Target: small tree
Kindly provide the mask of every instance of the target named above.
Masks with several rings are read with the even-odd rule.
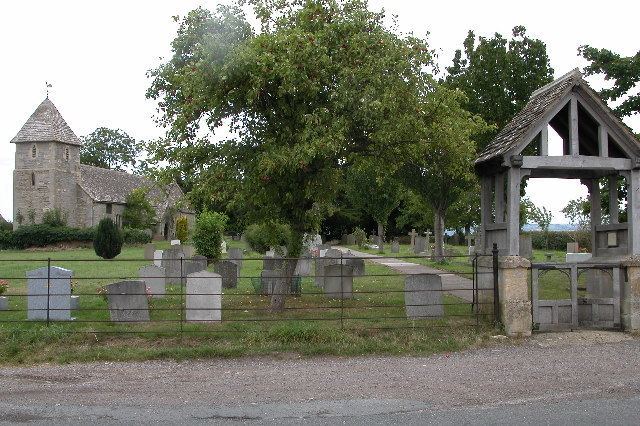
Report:
[[[578,232],[583,231],[588,229],[590,225],[590,210],[591,206],[589,201],[583,197],[569,201],[567,205],[562,209],[562,213],[569,219],[571,224],[575,226],[575,229],[573,233],[574,241],[578,243]]]
[[[533,221],[537,224],[545,235],[545,250],[548,250],[548,241],[549,227],[551,223],[553,216],[551,212],[544,207],[540,208],[534,205],[533,205],[530,212],[530,216]]]
[[[189,237],[188,220],[187,218],[183,216],[184,217],[179,217],[176,222],[176,238],[182,242],[187,241]]]
[[[209,261],[215,261],[221,258],[221,246],[223,239],[223,233],[229,217],[221,213],[205,211],[200,214],[197,218],[192,238],[196,251],[201,255],[206,256]]]
[[[98,256],[107,259],[112,259],[121,253],[123,242],[123,238],[122,234],[113,221],[109,218],[104,218],[99,223],[96,231],[96,235],[93,244],[95,252]]]
[[[124,209],[122,217],[124,226],[135,229],[150,229],[156,224],[155,215],[155,210],[148,199],[148,188],[137,188],[127,195],[126,200],[126,205]]]

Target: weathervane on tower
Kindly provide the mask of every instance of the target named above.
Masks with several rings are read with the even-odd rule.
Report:
[[[52,84],[51,84],[47,81],[45,81],[46,97],[48,100],[49,92],[49,88],[52,88]]]

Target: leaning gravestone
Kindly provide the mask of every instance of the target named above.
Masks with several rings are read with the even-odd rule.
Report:
[[[155,250],[154,252],[153,259],[154,265],[160,267],[162,266],[162,264],[163,250]]]
[[[191,258],[183,261],[183,278],[193,273],[203,271],[201,270],[206,270],[208,265],[206,256],[196,255]]]
[[[154,260],[154,253],[156,249],[155,245],[153,244],[146,244],[144,247],[144,259],[147,260]]]
[[[145,282],[146,287],[149,291],[152,297],[161,298],[165,296],[166,290],[166,272],[165,268],[152,265],[148,265],[139,269],[139,279]]]
[[[324,293],[326,297],[337,299],[348,299],[352,298],[353,277],[353,268],[349,266],[338,264],[333,264],[325,267],[324,270]]]
[[[236,288],[238,284],[239,270],[238,265],[232,261],[226,260],[220,260],[214,264],[214,271],[221,276],[223,288]]]
[[[427,240],[425,237],[417,236],[416,235],[414,242],[414,246],[413,248],[414,254],[418,254],[422,253],[426,251],[427,244]]]
[[[47,311],[49,320],[64,321],[69,321],[72,319],[70,314],[71,306],[71,283],[72,271],[58,267],[53,266],[49,269],[45,267],[33,270],[27,272],[27,315],[29,320],[47,320]]]
[[[132,280],[128,281],[122,281],[105,286],[106,289],[111,321],[116,322],[138,322],[149,321],[149,313],[145,282],[139,280],[135,281]]]
[[[243,250],[240,248],[228,248],[228,259],[232,261],[237,264],[240,269],[242,268],[243,254]]]
[[[181,246],[176,246],[163,251],[162,266],[165,268],[167,276],[167,283],[180,283],[183,275],[184,267],[184,261],[185,257]]]
[[[434,274],[421,274],[417,275],[408,275],[405,280],[405,285],[404,289],[406,313],[409,319],[425,319],[437,317],[442,317],[444,314],[444,308],[442,304],[442,287],[441,276]]]
[[[217,322],[221,321],[222,313],[221,307],[222,295],[222,278],[219,274],[211,272],[205,270],[191,274],[187,276],[186,293],[186,320],[200,322]]]
[[[398,254],[400,250],[400,246],[398,241],[393,241],[391,247],[391,253]]]
[[[189,245],[184,245],[182,246],[183,252],[186,258],[192,258],[195,254],[195,249],[193,246]]]

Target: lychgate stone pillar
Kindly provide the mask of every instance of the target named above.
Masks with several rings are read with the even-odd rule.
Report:
[[[635,331],[640,330],[640,256],[633,256],[623,262],[623,266],[627,268],[627,280],[623,284],[621,294],[621,322],[624,329],[628,331]]]
[[[528,277],[531,264],[528,259],[518,256],[506,256],[499,259],[499,296],[501,317],[507,336],[530,336],[532,328],[531,301],[529,295]]]

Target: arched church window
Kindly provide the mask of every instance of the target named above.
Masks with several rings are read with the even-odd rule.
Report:
[[[31,153],[32,157],[32,158],[36,158],[37,153],[37,149],[35,143],[32,147]]]
[[[31,182],[32,186],[35,186],[35,174],[33,171],[31,174]]]

